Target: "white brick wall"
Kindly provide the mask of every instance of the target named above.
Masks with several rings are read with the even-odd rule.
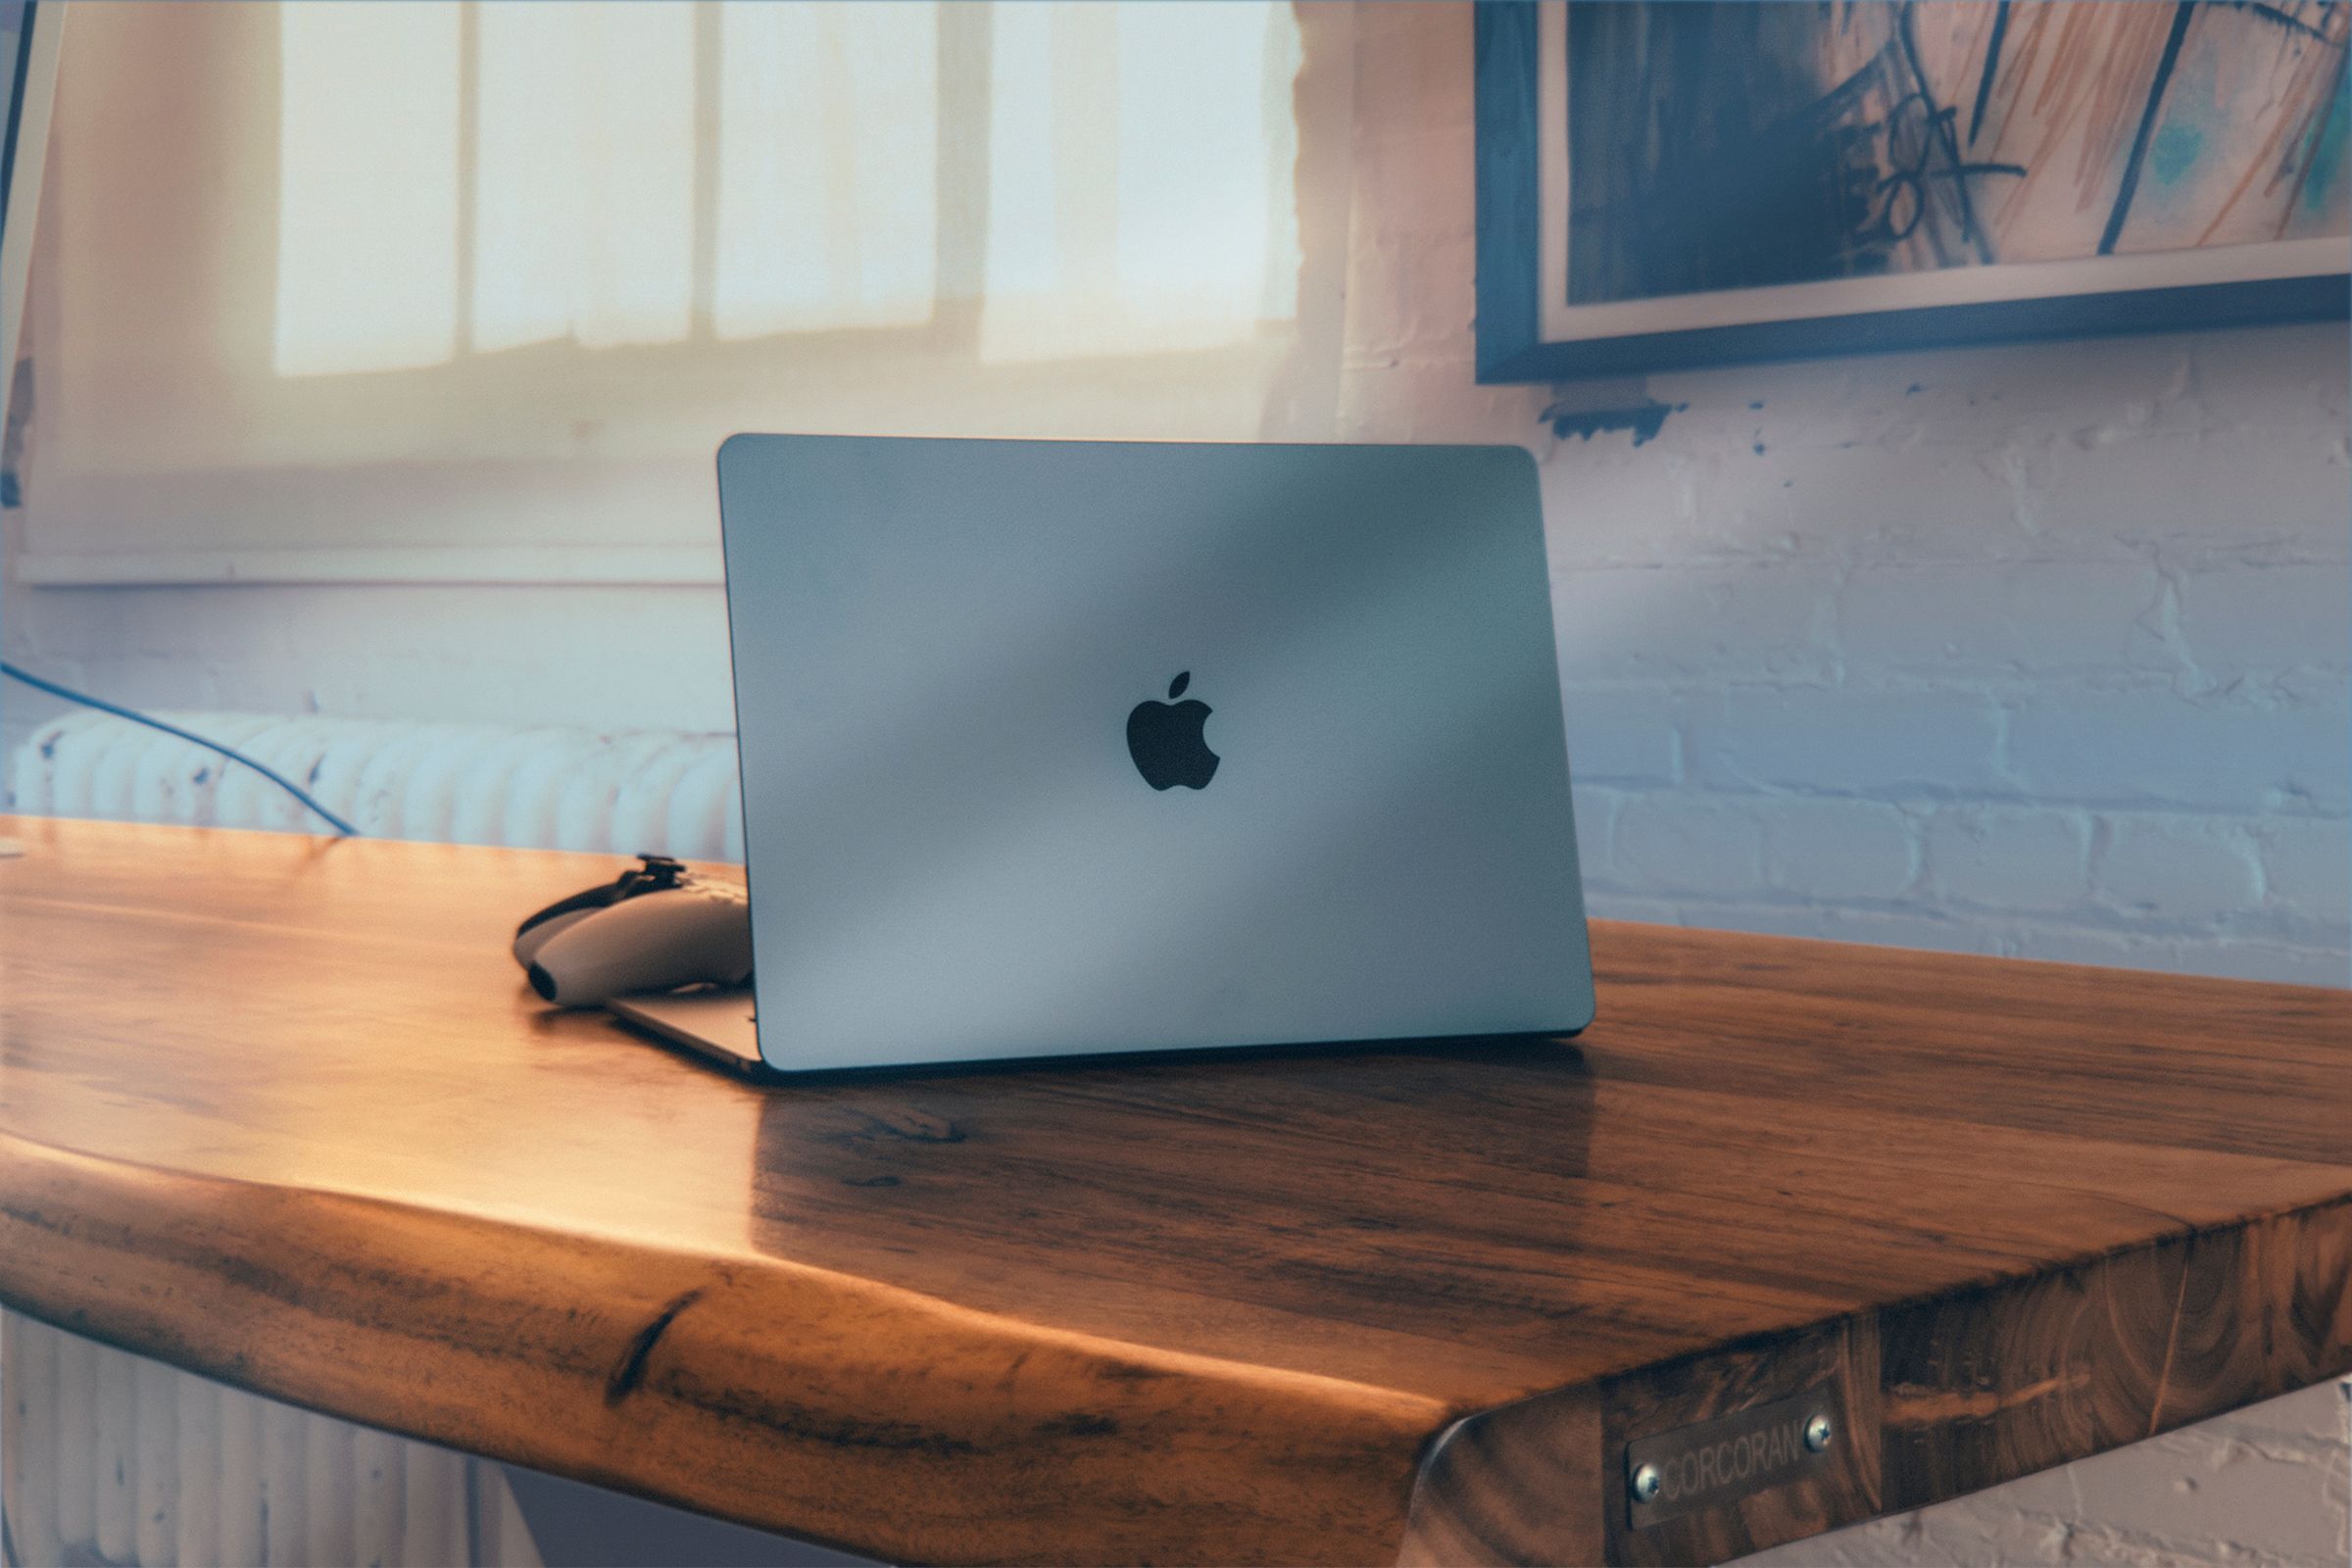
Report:
[[[1442,6],[1359,9],[1354,249],[1340,429],[1350,437],[1523,441],[1541,455],[1586,869],[1595,913],[2341,985],[2352,975],[2345,890],[2352,882],[2352,551],[2347,550],[2347,340],[2340,324],[2005,347],[1659,375],[1590,392],[1591,406],[1679,405],[1647,443],[1622,431],[1555,441],[1537,419],[1549,392],[1471,386],[1467,21]]]
[[[1596,914],[2330,984],[2347,982],[2352,660],[2347,627],[2347,343],[2340,325],[2003,347],[1679,373],[1614,391],[1685,406],[1640,448],[1623,432],[1556,442],[1538,420],[1548,391],[1473,385],[1470,19],[1456,5],[1358,7],[1345,359],[1332,429],[1341,439],[1521,441],[1540,454],[1587,871]],[[11,654],[136,703],[459,720],[696,728],[729,725],[723,610],[715,590],[550,587],[8,591],[0,626]],[[2297,1560],[2343,1534],[2342,1431],[2332,1390],[2293,1399],[2291,1433],[2263,1437],[2245,1416],[1844,1538],[1839,1561]],[[3,740],[55,710],[8,691]]]
[[[2336,984],[2347,980],[2347,809],[2352,808],[2345,453],[2346,343],[2341,327],[2288,327],[2237,333],[1943,352],[1893,359],[1661,376],[1618,395],[1686,405],[1642,448],[1623,432],[1554,444],[1491,415],[1490,436],[1534,440],[1544,452],[1571,740],[1585,796],[1611,795],[1587,837],[1594,909],[1779,931],[1882,935],[1935,946]],[[1762,875],[1740,855],[1704,877],[1661,849],[1667,803],[1721,841],[1727,812],[1760,831],[1768,848]],[[1435,382],[1434,346],[1415,378]]]
[[[2088,858],[2093,827],[2085,813],[2037,807],[1963,804],[1936,808],[1927,818],[1923,853],[1932,868],[1924,896],[1930,904],[1961,909],[1995,909],[2031,915],[2058,913],[2081,905],[2088,898]]]

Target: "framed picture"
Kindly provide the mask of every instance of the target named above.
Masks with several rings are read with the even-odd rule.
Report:
[[[2055,0],[1497,0],[1477,6],[1478,367],[1482,382],[1552,380],[1724,363],[1998,340],[2344,317],[2352,281],[2347,43],[2352,8],[2345,0],[2216,0],[2096,5]]]

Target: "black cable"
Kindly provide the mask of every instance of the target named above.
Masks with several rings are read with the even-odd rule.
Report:
[[[49,695],[139,723],[212,751],[256,771],[270,779],[348,838],[362,836],[353,825],[318,802],[310,794],[269,766],[229,747],[130,709],[61,686],[0,661],[0,673]]]

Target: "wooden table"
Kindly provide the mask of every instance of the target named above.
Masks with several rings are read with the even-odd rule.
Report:
[[[0,1302],[263,1394],[411,1435],[894,1559],[1070,1561],[1708,1560],[1962,1493],[2315,1382],[2352,1367],[2352,994],[1637,926],[1595,928],[1601,1019],[1578,1041],[970,1073],[758,1091],[527,995],[503,947],[519,914],[611,871],[606,858],[21,819],[28,857],[0,864]],[[1800,1394],[1820,1401],[1835,1437],[1794,1480],[1639,1529],[1629,1522],[1628,1443]]]

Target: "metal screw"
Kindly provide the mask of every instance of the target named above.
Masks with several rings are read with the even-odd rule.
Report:
[[[1646,1463],[1641,1465],[1634,1471],[1630,1482],[1632,1494],[1637,1502],[1646,1503],[1654,1499],[1662,1490],[1662,1474],[1654,1464]]]
[[[1827,1448],[1834,1437],[1834,1427],[1828,1414],[1816,1414],[1806,1425],[1803,1435],[1806,1447],[1813,1452],[1821,1452]]]

